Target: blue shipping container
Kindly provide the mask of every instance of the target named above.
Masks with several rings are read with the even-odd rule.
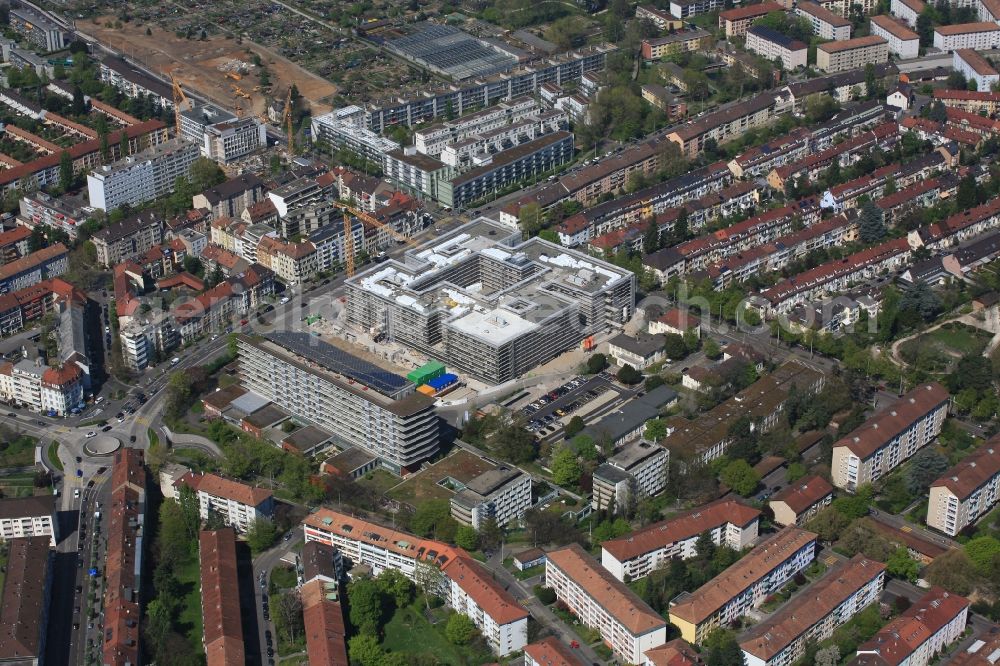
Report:
[[[431,379],[426,382],[429,386],[437,391],[439,391],[453,384],[457,383],[458,379],[457,375],[450,373],[446,373],[438,377]]]

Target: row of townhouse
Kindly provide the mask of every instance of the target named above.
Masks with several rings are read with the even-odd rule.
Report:
[[[240,596],[237,592],[240,584],[237,565],[236,536],[232,529],[225,528],[216,530],[202,530],[199,534],[199,560],[201,609],[204,630],[202,640],[207,666],[233,666],[246,662],[246,650],[243,637]]]
[[[681,637],[692,643],[702,643],[714,629],[726,626],[762,604],[768,596],[779,589],[789,580],[813,561],[818,535],[791,525],[763,541],[748,554],[694,592],[682,594],[670,602],[669,621],[680,630]]]
[[[883,221],[886,226],[892,226],[912,209],[932,206],[942,199],[947,198],[955,194],[959,180],[954,173],[947,173],[940,176],[923,179],[901,189],[894,193],[875,200],[874,205],[883,213]]]
[[[739,643],[746,666],[790,666],[803,657],[809,644],[821,642],[831,637],[835,629],[845,623],[862,610],[879,600],[885,581],[885,564],[867,558],[859,553],[849,560],[838,564],[813,585],[798,591],[792,600],[761,624],[755,626]]]
[[[812,181],[835,162],[842,167],[848,167],[876,147],[887,148],[895,144],[899,137],[899,128],[896,123],[886,122],[868,131],[806,157],[798,161],[775,168],[767,176],[768,185],[778,190],[785,190],[787,186],[800,180]]]
[[[955,214],[941,221],[908,233],[909,244],[915,247],[925,247],[935,250],[946,248],[972,239],[1000,225],[1000,200],[994,199],[984,204]]]
[[[30,323],[39,319],[52,312],[59,313],[64,305],[73,302],[84,304],[89,300],[87,294],[59,277],[41,281],[35,285],[4,294],[0,294],[0,335],[8,335],[20,331]]]
[[[854,431],[834,443],[830,478],[835,486],[852,491],[863,485],[878,480],[907,460],[937,437],[946,418],[951,398],[946,389],[936,382],[919,386],[906,394],[895,404],[869,419]]]
[[[693,158],[701,154],[706,143],[711,140],[719,144],[738,137],[753,129],[765,126],[781,114],[790,110],[792,106],[790,95],[782,91],[761,93],[747,100],[707,114],[695,120],[690,121],[668,133],[666,138],[678,145],[684,157]]]
[[[741,551],[757,539],[761,512],[735,500],[722,499],[663,521],[648,526],[624,536],[602,542],[601,565],[619,581],[628,582],[644,578],[654,571],[663,568],[673,558],[687,559],[697,555],[696,542],[702,534],[708,533],[715,545]]]
[[[1000,436],[994,436],[978,450],[948,470],[930,486],[926,521],[928,525],[953,537],[991,510],[998,501],[1000,492]]]
[[[975,114],[982,113],[989,117],[994,117],[1000,108],[1000,93],[985,91],[977,91],[942,89],[935,89],[933,95],[934,100],[939,101],[949,108],[957,108]]]
[[[402,532],[321,507],[303,521],[304,540],[321,542],[334,547],[355,566],[362,565],[371,567],[375,575],[387,569],[397,570],[422,586],[437,591],[453,609],[470,617],[498,657],[522,650],[527,644],[527,621],[529,613],[480,565],[462,549]]]
[[[824,208],[831,208],[838,212],[856,209],[862,196],[876,201],[882,197],[886,186],[891,182],[900,190],[923,182],[945,170],[949,170],[952,165],[950,153],[944,149],[939,149],[915,160],[902,164],[895,163],[881,167],[870,173],[829,189],[824,194],[821,204]]]
[[[825,295],[842,291],[851,285],[900,268],[908,263],[912,247],[904,237],[887,241],[839,260],[829,262],[786,279],[760,293],[758,306],[764,316],[771,317],[785,315],[804,302],[814,301]]]

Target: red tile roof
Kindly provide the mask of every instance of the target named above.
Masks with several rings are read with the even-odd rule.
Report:
[[[951,491],[961,502],[995,476],[1000,473],[1000,435],[995,435],[979,449],[947,471],[941,477],[931,484],[930,488],[943,487]]]
[[[310,664],[321,664],[325,666],[349,666],[346,641],[346,632],[342,606],[339,602],[337,583],[327,583],[318,577],[304,584],[301,590],[308,660]]]
[[[785,11],[783,7],[777,3],[772,1],[767,1],[757,4],[747,5],[740,7],[727,10],[720,12],[719,17],[720,21],[736,21],[749,18],[763,16],[771,12],[780,12]]]
[[[550,636],[524,647],[524,655],[541,666],[585,666],[585,663],[566,646],[555,637]]]
[[[901,400],[892,407],[870,418],[861,426],[835,443],[834,448],[845,447],[861,459],[866,459],[918,420],[948,402],[950,398],[948,391],[938,383],[934,382],[917,387],[903,396]]]
[[[272,497],[272,491],[263,488],[251,486],[213,474],[197,473],[190,472],[180,477],[174,484],[175,488],[186,484],[196,492],[204,492],[210,495],[235,501],[248,506],[257,507]]]
[[[801,514],[828,496],[832,494],[833,488],[831,484],[820,476],[812,475],[801,479],[789,485],[771,498],[771,503],[783,502],[797,515]]]
[[[246,663],[238,589],[239,585],[235,544],[235,533],[230,527],[212,531],[205,530],[200,532],[199,547],[201,594],[205,647],[208,666],[242,666]]]
[[[678,638],[661,646],[648,650],[644,654],[650,666],[703,666],[704,662],[697,651],[683,639]]]
[[[20,225],[9,231],[0,232],[0,247],[8,246],[28,239],[31,235],[31,230],[27,227]]]
[[[459,556],[446,563],[442,569],[443,574],[456,583],[487,614],[498,624],[502,625],[526,619],[529,615],[528,611],[518,604],[516,599],[510,594],[478,563],[462,551]]]
[[[55,243],[55,244],[38,250],[25,256],[8,263],[0,266],[0,280],[5,280],[24,272],[28,271],[47,262],[68,254],[67,248],[61,243]]]
[[[629,535],[604,542],[601,547],[619,561],[623,562],[678,542],[696,537],[704,532],[728,524],[744,527],[760,517],[762,512],[733,500],[718,500],[707,505],[661,522],[650,525]]]
[[[678,330],[687,330],[699,328],[701,324],[700,318],[690,313],[687,309],[671,308],[656,320]]]
[[[887,666],[896,666],[902,663],[925,642],[933,636],[955,618],[968,609],[970,602],[963,597],[950,593],[939,587],[933,587],[922,597],[901,615],[885,626],[875,637],[858,648],[859,654],[876,653]]]
[[[1000,28],[997,23],[989,22],[970,22],[972,23],[956,24],[935,27],[934,31],[944,36],[950,36],[988,32],[998,31]]]

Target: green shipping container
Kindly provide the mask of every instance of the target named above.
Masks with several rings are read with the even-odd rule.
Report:
[[[407,379],[419,386],[424,384],[430,380],[439,377],[445,373],[446,368],[444,364],[436,361],[431,361],[408,373]]]

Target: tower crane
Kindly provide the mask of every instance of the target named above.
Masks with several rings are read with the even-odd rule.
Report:
[[[175,129],[177,136],[181,136],[181,106],[185,104],[190,104],[178,80],[174,76],[171,72],[170,79],[172,84],[173,94],[173,100],[175,116]]]
[[[288,151],[290,155],[294,154],[294,147],[292,113],[292,90],[290,85],[286,97],[283,115],[283,120],[286,124],[286,128],[288,144]]]
[[[344,232],[345,237],[344,242],[345,270],[347,277],[353,277],[355,270],[354,242],[352,224],[352,217],[356,217],[360,220],[372,226],[386,231],[397,240],[404,242],[409,240],[406,236],[402,235],[390,226],[383,223],[372,216],[348,204],[336,201],[335,206],[343,210]]]

